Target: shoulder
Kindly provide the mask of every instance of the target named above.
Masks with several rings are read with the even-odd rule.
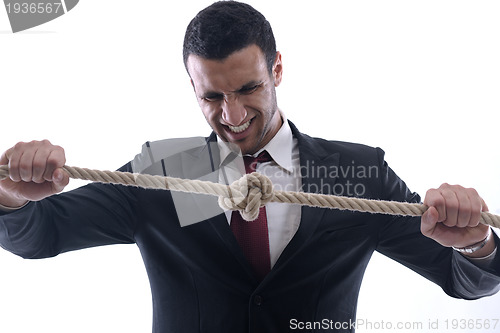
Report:
[[[316,145],[321,146],[323,149],[334,152],[335,151],[344,153],[353,154],[373,153],[383,149],[378,147],[374,147],[366,144],[360,143],[351,142],[335,140],[329,140],[321,138],[313,137],[309,137],[309,139],[314,141]]]
[[[310,136],[301,132],[291,123],[292,133],[298,141],[300,151],[300,149],[310,150],[325,154],[339,154],[342,159],[365,161],[382,162],[385,154],[383,149],[365,144],[335,140],[330,140],[322,138]]]

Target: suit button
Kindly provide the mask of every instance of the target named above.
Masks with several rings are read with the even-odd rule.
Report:
[[[258,295],[257,294],[254,298],[254,300],[253,300],[255,305],[259,306],[262,305],[263,301],[263,300],[262,296]]]

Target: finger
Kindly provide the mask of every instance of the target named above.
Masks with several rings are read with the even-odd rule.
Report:
[[[469,226],[472,227],[477,227],[480,222],[481,215],[481,211],[483,210],[484,201],[479,195],[475,189],[467,189],[467,195],[468,195],[471,206],[470,219]]]
[[[21,160],[24,154],[27,144],[23,142],[19,142],[13,147],[6,151],[6,157],[8,161],[9,169],[9,176],[12,181],[17,182],[22,181],[21,172]]]
[[[445,225],[449,227],[457,226],[458,220],[458,213],[460,206],[459,200],[457,197],[456,193],[448,188],[440,191],[444,199],[444,205],[440,208],[445,211],[444,216],[445,214],[445,219],[440,221]],[[441,215],[440,218],[441,220]]]
[[[18,153],[20,154],[18,167],[19,171],[19,175],[22,181],[27,182],[31,182],[33,179],[33,165],[34,159],[40,147],[36,142],[30,142],[30,143],[23,145],[23,149]]]
[[[40,146],[34,154],[32,164],[32,178],[33,182],[37,183],[41,183],[45,181],[44,176],[46,172],[47,168],[47,161],[49,154],[50,156],[50,151],[48,147]]]
[[[454,187],[454,193],[458,201],[456,226],[462,228],[470,226],[471,222],[472,208],[473,203],[471,201],[468,194],[468,190],[462,187]]]
[[[58,168],[62,168],[66,162],[64,150],[58,146],[51,146],[51,149],[46,159],[46,164],[45,171],[43,175],[43,178],[48,181],[53,181],[54,173]]]

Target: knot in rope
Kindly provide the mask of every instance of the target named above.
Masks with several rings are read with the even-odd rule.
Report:
[[[228,196],[219,196],[219,206],[225,210],[238,210],[245,221],[254,221],[258,216],[260,207],[264,206],[273,199],[274,195],[272,182],[269,178],[259,173],[255,172],[250,174],[245,175],[228,186]]]

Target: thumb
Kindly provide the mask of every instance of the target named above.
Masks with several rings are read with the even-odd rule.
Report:
[[[53,172],[52,179],[53,186],[56,193],[60,192],[68,185],[69,181],[69,175],[62,168],[58,168]]]
[[[439,214],[435,207],[431,206],[427,210],[422,216],[421,221],[421,231],[423,235],[428,236],[432,235],[433,232],[435,228],[439,218]]]

